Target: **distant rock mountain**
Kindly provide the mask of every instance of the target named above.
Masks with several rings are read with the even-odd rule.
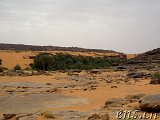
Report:
[[[91,52],[106,53],[119,53],[119,56],[124,57],[126,57],[125,54],[121,53],[111,50],[94,49],[88,49],[76,47],[67,47],[51,46],[39,46],[31,45],[15,44],[8,44],[0,43],[0,50],[8,50],[23,51],[65,51],[80,52]]]

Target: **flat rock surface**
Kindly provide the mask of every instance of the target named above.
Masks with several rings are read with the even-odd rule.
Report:
[[[31,94],[33,95],[21,96],[16,95],[12,96],[4,96],[6,97],[0,96],[0,112],[3,113],[13,113],[34,112],[42,109],[49,108],[54,108],[52,109],[68,106],[78,105],[87,103],[88,102],[84,99],[80,98],[68,97],[58,94]]]

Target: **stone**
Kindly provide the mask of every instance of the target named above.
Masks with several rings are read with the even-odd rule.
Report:
[[[142,98],[139,102],[139,108],[143,111],[152,111],[152,112],[156,111],[160,112],[160,94],[155,94],[153,95],[147,95]]]

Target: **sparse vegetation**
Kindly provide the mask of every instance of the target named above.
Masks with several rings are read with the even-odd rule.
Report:
[[[38,70],[61,70],[78,69],[86,70],[91,69],[100,69],[107,68],[116,64],[116,65],[123,61],[121,61],[121,59],[116,58],[112,59],[104,56],[105,57],[98,57],[80,56],[76,56],[68,54],[64,54],[60,53],[55,55],[48,53],[42,53],[34,57],[34,63],[32,64],[31,65],[32,68]]]
[[[155,80],[156,79],[160,80],[160,72],[156,72],[155,73],[154,72],[152,76]]]
[[[156,72],[152,74],[152,80],[151,78],[150,84],[160,84],[160,72]]]
[[[15,72],[17,70],[21,70],[21,67],[18,63],[14,68]]]

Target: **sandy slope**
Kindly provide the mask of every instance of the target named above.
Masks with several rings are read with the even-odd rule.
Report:
[[[137,56],[137,54],[125,54],[127,55],[127,59],[133,58]]]

